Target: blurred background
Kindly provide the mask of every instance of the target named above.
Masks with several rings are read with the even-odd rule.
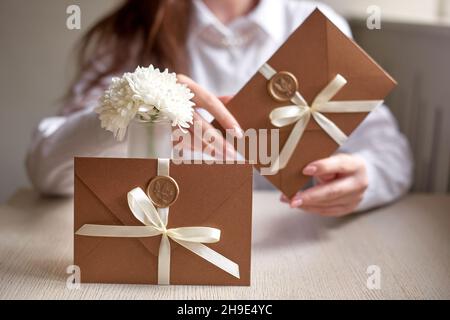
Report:
[[[357,42],[399,81],[400,85],[388,99],[388,103],[398,120],[402,130],[409,138],[413,148],[416,163],[414,191],[424,192],[445,193],[450,191],[450,0],[323,0],[349,19]],[[2,45],[0,56],[0,148],[1,156],[0,203],[6,200],[16,189],[29,186],[24,169],[24,157],[33,129],[43,117],[54,115],[59,108],[60,99],[72,78],[73,47],[76,42],[95,20],[116,5],[119,0],[34,0],[0,0],[0,37]],[[67,7],[74,4],[80,6],[82,15],[81,30],[70,30],[66,28]],[[381,10],[381,30],[369,30],[366,25],[367,7],[377,5]]]

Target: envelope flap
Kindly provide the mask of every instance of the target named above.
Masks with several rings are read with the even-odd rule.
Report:
[[[75,158],[75,176],[83,182],[110,211],[119,221],[125,225],[141,225],[141,223],[134,217],[129,209],[127,201],[127,193],[136,187],[140,187],[145,190],[150,178],[156,176],[156,163],[150,162],[144,167],[138,162],[134,162],[133,159],[123,159],[101,158]]]
[[[142,225],[132,214],[128,206],[127,199],[127,193],[138,186],[145,189],[152,171],[156,175],[157,166],[155,162],[148,163],[144,166],[139,164],[135,165],[129,162],[125,163],[121,159],[103,158],[75,158],[75,178],[82,182],[85,187],[89,189],[102,205],[106,208],[112,217],[110,223],[114,225],[118,224],[130,226],[137,226]],[[159,247],[160,237],[138,239],[152,255],[157,256]],[[97,221],[91,221],[92,224],[97,224]],[[95,216],[94,212],[91,216]]]
[[[396,84],[395,80],[387,73],[355,43],[334,25],[320,10],[316,9],[287,40],[267,62],[277,71],[288,71],[294,74],[298,80],[300,92],[310,105],[314,99],[320,92],[338,73],[344,76],[349,83],[335,96],[333,100],[383,100]],[[265,128],[274,128],[268,120],[268,116],[273,109],[290,103],[276,101],[270,97],[267,88],[267,81],[261,74],[257,73],[252,78],[228,105],[232,113],[237,117],[244,129],[253,128],[261,128],[261,123],[266,123]],[[350,134],[356,127],[348,124],[349,119],[356,117],[357,124],[363,120],[366,114],[340,114],[332,119],[338,126],[343,125],[343,131]],[[310,121],[307,130],[322,130],[314,121]],[[255,103],[257,100],[259,113],[255,113],[253,108],[247,106]],[[291,131],[292,126],[281,128],[281,131]]]
[[[225,202],[233,200],[233,194],[240,191],[241,187],[252,180],[252,170],[249,164],[235,165],[186,164],[176,165],[172,163],[170,167],[171,175],[178,183],[180,192],[177,202],[170,208],[169,219],[169,227],[198,226],[204,226],[205,221],[210,219]],[[127,193],[134,188],[139,187],[146,190],[148,184],[157,174],[157,160],[147,159],[75,158],[75,175],[110,211],[112,215],[124,225],[133,226],[142,224],[132,215],[127,202]],[[157,256],[158,252],[159,237],[139,239],[150,252]],[[177,244],[173,243],[172,250],[176,248]]]

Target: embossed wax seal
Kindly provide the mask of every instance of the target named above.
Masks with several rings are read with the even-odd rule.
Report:
[[[268,90],[270,94],[275,100],[283,102],[291,100],[294,97],[295,93],[298,89],[298,82],[296,78],[292,73],[286,71],[282,71],[275,74],[268,82]]]
[[[148,186],[147,190],[147,194],[157,208],[166,208],[171,206],[177,200],[179,193],[179,187],[176,181],[172,178],[168,176],[157,176],[151,180]]]

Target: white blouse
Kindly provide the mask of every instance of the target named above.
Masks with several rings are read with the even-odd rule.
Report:
[[[317,6],[346,34],[351,38],[351,31],[345,20],[325,5],[307,1],[289,0],[261,0],[257,7],[247,16],[239,18],[224,26],[209,10],[201,0],[191,0],[194,4],[194,11],[187,44],[190,62],[190,76],[200,84],[218,96],[236,94],[258,69]],[[29,177],[35,187],[44,194],[72,195],[73,191],[73,156],[118,157],[126,157],[126,142],[116,142],[110,133],[101,128],[97,116],[93,111],[101,94],[110,81],[108,76],[98,87],[94,88],[86,95],[76,94],[74,98],[62,108],[64,116],[53,117],[42,120],[35,131],[29,149],[26,163]],[[365,160],[369,177],[369,187],[359,208],[366,209],[393,201],[407,191],[411,185],[412,169],[412,159],[407,141],[398,130],[396,123],[388,109],[383,105],[370,114],[339,151],[361,155]],[[90,78],[95,75],[94,71],[86,72],[74,91],[79,93]],[[263,177],[255,177],[257,187],[264,187],[268,186]],[[204,116],[212,120],[210,115],[201,110]]]

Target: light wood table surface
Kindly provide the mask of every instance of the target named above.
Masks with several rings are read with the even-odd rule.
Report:
[[[290,209],[278,201],[278,192],[254,192],[254,211],[252,269],[252,287],[171,286],[167,287],[136,285],[83,285],[77,290],[69,290],[66,286],[66,267],[72,264],[72,225],[73,215],[71,199],[41,199],[32,191],[24,189],[17,192],[8,203],[0,206],[0,299],[237,299],[397,299],[401,298],[414,299],[450,299],[450,196],[411,195],[388,207],[346,218],[325,218]],[[380,269],[381,289],[367,289],[367,267],[376,264]]]

